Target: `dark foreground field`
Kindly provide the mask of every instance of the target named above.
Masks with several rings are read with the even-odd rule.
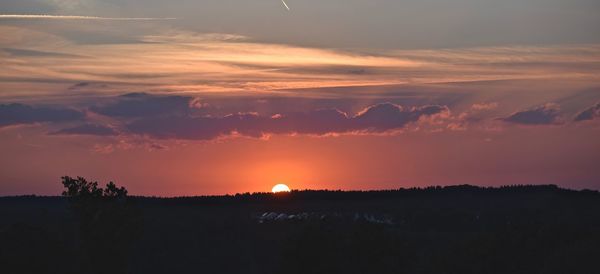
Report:
[[[496,188],[480,188],[469,186],[452,187],[372,192],[333,192],[309,191],[278,195],[266,194],[166,199],[134,197],[102,204],[77,204],[67,198],[51,197],[0,197],[0,273],[306,273],[600,273],[600,193],[591,191],[570,191],[551,186],[527,186]]]

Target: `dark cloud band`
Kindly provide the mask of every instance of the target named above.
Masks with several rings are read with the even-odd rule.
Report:
[[[223,136],[236,134],[251,137],[260,137],[271,134],[295,134],[318,135],[354,133],[383,133],[404,128],[409,123],[418,121],[421,117],[428,116],[448,111],[446,106],[428,106],[406,109],[394,104],[385,103],[369,107],[352,118],[345,113],[335,109],[326,109],[309,112],[282,114],[268,117],[252,113],[244,113],[228,115],[223,117],[209,117],[175,116],[142,118],[127,125],[127,130],[133,133],[163,139],[209,140]]]
[[[0,127],[15,125],[26,124],[49,122],[65,122],[82,120],[85,116],[84,113],[76,110],[64,108],[42,107],[35,107],[16,103],[14,104],[0,105]]]
[[[112,128],[100,125],[90,124],[86,124],[78,126],[69,128],[62,129],[55,132],[51,133],[51,135],[85,135],[106,136],[113,136],[118,135],[118,132]]]

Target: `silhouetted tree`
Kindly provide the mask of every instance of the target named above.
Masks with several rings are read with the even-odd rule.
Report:
[[[127,190],[123,187],[118,188],[113,182],[109,182],[106,187],[104,191],[104,197],[109,199],[112,198],[123,199],[127,197]]]
[[[96,273],[128,273],[127,264],[127,259],[131,246],[140,227],[139,213],[127,198],[127,190],[123,187],[118,187],[112,182],[108,183],[105,189],[98,187],[98,182],[89,182],[83,177],[72,178],[65,175],[62,179],[62,183],[66,190],[62,194],[69,199],[71,209],[77,217],[80,224],[80,229],[82,246],[87,253],[88,271]]]
[[[68,197],[74,199],[79,199],[100,198],[103,196],[103,192],[101,188],[98,188],[98,182],[88,182],[85,178],[81,177],[77,177],[77,179],[72,178],[68,176],[64,176],[62,179],[62,183],[66,190],[62,194],[63,196]]]

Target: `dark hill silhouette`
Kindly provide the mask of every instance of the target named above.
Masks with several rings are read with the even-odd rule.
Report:
[[[262,193],[215,196],[167,198],[128,196],[126,190],[110,183],[102,190],[97,183],[78,178],[64,177],[65,197],[46,197],[28,196],[0,198],[0,266],[4,273],[313,273],[597,273],[597,248],[600,244],[600,192],[587,190],[579,191],[563,189],[553,185],[526,185],[485,188],[467,185],[375,191],[296,191],[278,194]]]

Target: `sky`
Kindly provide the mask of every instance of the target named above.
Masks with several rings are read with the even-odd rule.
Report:
[[[186,196],[269,191],[274,184],[283,183],[294,189],[388,189],[463,184],[490,186],[521,184],[553,184],[572,189],[600,189],[600,32],[600,2],[591,0],[414,0],[288,0],[289,11],[280,0],[22,0],[0,1],[0,195],[58,195],[61,191],[60,176],[81,176],[104,183],[114,181],[135,195]]]

